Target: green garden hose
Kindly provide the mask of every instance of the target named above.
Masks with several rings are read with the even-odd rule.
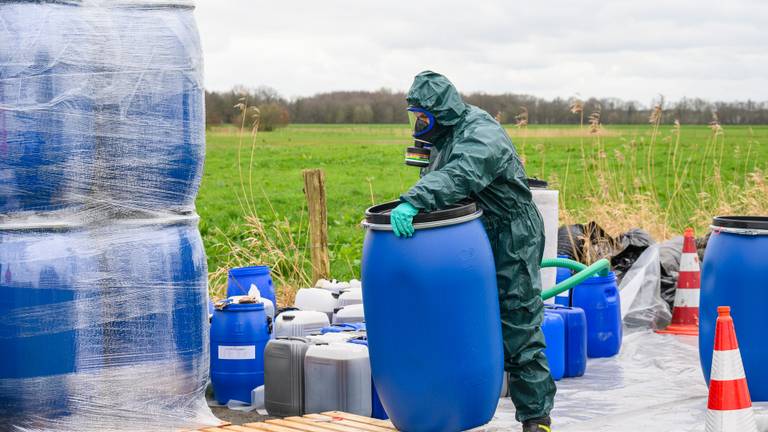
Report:
[[[560,258],[542,260],[541,268],[552,267],[562,267],[579,272],[542,293],[541,296],[544,301],[570,289],[578,285],[594,275],[598,274],[602,276],[607,275],[610,269],[610,262],[606,259],[601,259],[589,266],[583,264],[572,260]]]

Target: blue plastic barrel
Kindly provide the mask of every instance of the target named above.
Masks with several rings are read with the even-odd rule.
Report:
[[[197,229],[197,217],[120,221],[92,233],[93,241],[103,249],[100,264],[105,276],[100,280],[102,296],[105,306],[103,313],[105,322],[105,364],[110,367],[150,368],[159,361],[174,364],[173,373],[178,373],[181,381],[193,389],[204,384],[206,371],[203,361],[207,347],[207,268],[202,240]]]
[[[576,377],[583,376],[586,370],[587,362],[587,327],[586,316],[584,312],[581,308],[573,307],[567,307],[559,305],[547,305],[547,312],[558,314],[563,318],[565,327],[565,366],[564,377]]]
[[[606,276],[593,276],[573,289],[573,306],[583,309],[586,315],[587,327],[587,353],[589,358],[610,357],[616,355],[620,350],[623,332],[621,316],[620,297],[616,282],[615,274],[611,272]]]
[[[468,429],[488,423],[495,411],[502,385],[503,355],[495,266],[490,244],[475,204],[467,204],[427,214],[418,215],[414,220],[416,231],[412,238],[396,238],[389,224],[389,212],[399,203],[395,202],[372,207],[366,211],[366,230],[362,258],[362,279],[372,372],[384,407],[397,429],[414,432],[455,431]]]
[[[768,301],[768,229],[768,217],[745,217],[718,217],[714,219],[712,233],[707,246],[703,262],[701,287],[699,349],[702,368],[706,381],[710,377],[715,327],[718,306],[730,306],[735,326],[745,372],[752,400],[763,402],[768,400],[768,346],[765,342],[768,319],[766,308]]]
[[[269,299],[276,305],[276,297],[269,267],[260,265],[229,269],[228,276],[227,297],[247,295],[250,288],[251,284],[255,284],[259,290],[261,297]]]
[[[546,343],[545,354],[548,360],[551,376],[556,380],[562,379],[565,373],[565,325],[563,317],[556,313],[553,313],[550,309],[545,309],[542,327]]]
[[[142,211],[166,211],[187,212],[192,211],[202,175],[205,142],[204,97],[202,78],[202,57],[199,37],[191,8],[178,7],[171,2],[166,7],[162,4],[137,7],[128,4],[124,7],[114,6],[109,10],[113,31],[106,33],[104,59],[103,84],[110,87],[109,103],[100,104],[96,118],[98,175],[97,182],[99,196],[110,206],[125,212]]]
[[[251,391],[264,383],[264,350],[270,339],[270,330],[263,304],[259,303],[249,304],[229,304],[215,311],[211,325],[211,379],[216,400],[222,405],[232,400],[251,404]]]
[[[56,228],[0,229],[0,348],[0,417],[6,421],[18,417],[18,422],[12,424],[35,427],[35,421],[50,421],[67,413],[81,400],[78,392],[87,384],[72,377],[74,373],[91,372],[100,369],[103,338],[99,316],[102,307],[99,298],[99,288],[97,284],[98,262],[87,232],[80,227],[63,227]]]
[[[88,77],[74,64],[67,61],[72,53],[66,42],[75,42],[61,37],[60,33],[77,34],[77,29],[83,20],[79,13],[81,7],[60,5],[56,6],[40,4],[36,2],[9,1],[0,3],[0,80],[0,216],[11,216],[17,213],[80,208],[91,189],[93,177],[91,167],[94,157],[93,104],[87,91]]]
[[[371,417],[379,419],[385,420],[389,418],[382,404],[375,384],[372,379],[372,411]],[[367,336],[357,338],[347,341],[350,343],[363,345],[368,346],[368,341]]]

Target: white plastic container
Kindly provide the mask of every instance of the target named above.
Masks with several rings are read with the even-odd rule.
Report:
[[[371,388],[371,376],[368,350],[365,346],[348,343],[332,343],[334,344],[311,345],[307,351],[304,362],[305,382],[305,413],[318,413],[330,411],[341,411],[369,417],[372,411]]]
[[[332,319],[334,311],[337,307],[339,294],[335,294],[331,291],[320,288],[302,288],[304,289],[299,289],[296,295],[294,306],[302,310],[309,311],[317,311],[325,313],[328,315],[329,320]]]
[[[284,337],[304,337],[315,334],[319,334],[322,328],[330,325],[328,317],[326,313],[315,311],[289,311],[279,314],[275,320],[274,329],[275,338]]]
[[[329,281],[324,279],[319,279],[315,285],[315,287],[319,288],[324,289],[338,295],[343,291],[350,288],[351,286],[349,282],[340,282],[336,280]]]
[[[365,322],[364,308],[362,304],[354,304],[338,309],[333,316],[333,324],[354,323],[358,323]]]
[[[356,304],[363,304],[363,299],[362,288],[350,288],[339,295],[337,302],[337,308],[340,308]]]
[[[558,230],[559,224],[559,206],[558,201],[559,191],[547,189],[547,183],[539,180],[529,181],[534,202],[542,216],[544,222],[545,236],[545,245],[543,258],[557,258],[557,253]],[[553,287],[556,283],[556,275],[557,269],[553,267],[541,269],[542,288],[545,290]]]

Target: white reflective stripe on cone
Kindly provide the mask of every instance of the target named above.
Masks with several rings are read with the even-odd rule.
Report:
[[[683,307],[698,308],[700,299],[700,289],[678,288],[676,291],[675,296],[674,307]]]
[[[708,410],[706,414],[706,432],[757,432],[757,428],[752,408],[747,409],[724,411]]]
[[[745,371],[744,371],[739,349],[723,351],[713,351],[713,358],[711,370],[711,380],[724,381],[731,381],[745,379]]]
[[[698,256],[696,253],[682,253],[680,262],[679,271],[700,271]]]

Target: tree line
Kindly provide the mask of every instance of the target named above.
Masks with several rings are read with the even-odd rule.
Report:
[[[672,102],[666,102],[661,99],[649,104],[615,98],[561,98],[547,99],[529,95],[472,93],[463,96],[465,101],[484,109],[503,123],[526,122],[530,124],[577,124],[588,119],[594,113],[598,113],[602,124],[647,124],[653,111],[662,108],[665,122],[679,121],[683,124],[707,124],[714,121],[724,124],[746,125],[751,124],[768,124],[768,102],[745,101],[727,102],[713,102],[697,98],[685,98]],[[208,126],[227,124],[241,125],[245,121],[251,127],[251,121],[257,119],[260,130],[271,130],[292,123],[407,123],[405,94],[384,89],[376,91],[336,91],[288,100],[273,89],[266,87],[254,88],[237,87],[227,92],[205,92],[206,118]]]

